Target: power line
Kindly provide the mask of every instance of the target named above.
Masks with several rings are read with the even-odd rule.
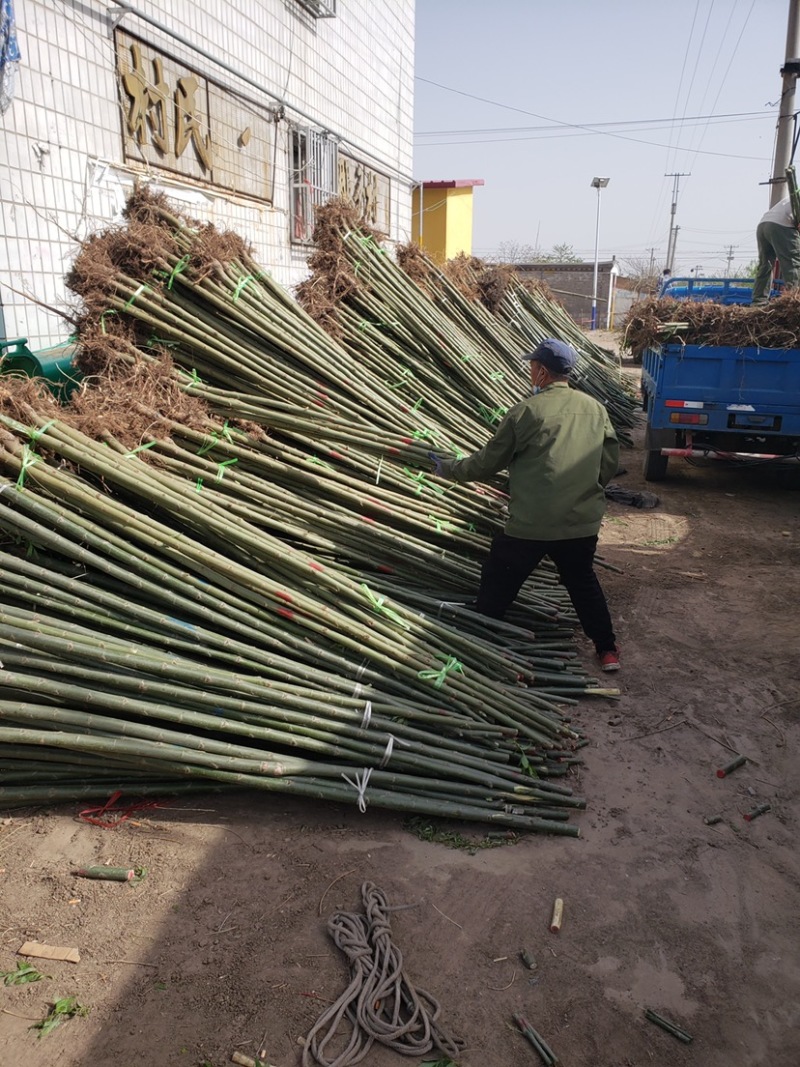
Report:
[[[591,126],[580,123],[571,123],[555,119],[512,105],[506,104],[453,88],[420,76],[416,76],[416,80],[473,100],[531,116],[565,129],[579,130],[585,132],[624,140],[629,142],[657,147],[671,147],[662,143],[629,136],[607,130],[596,130]],[[701,154],[719,157],[764,162],[765,157],[759,156],[745,156],[739,154],[705,151]],[[463,142],[446,142],[447,146],[454,146]],[[417,147],[436,147],[435,143]],[[464,143],[481,143],[469,141]],[[554,134],[550,136],[559,136],[559,134]],[[546,137],[536,139],[548,139]]]
[[[592,131],[614,126],[633,127],[638,125],[665,124],[673,124],[680,122],[715,120],[719,121],[757,117],[774,118],[773,114],[762,110],[748,112],[699,115],[689,116],[679,121],[674,117],[641,119],[637,120],[621,120],[586,124],[585,128]],[[416,131],[414,137],[433,136],[444,136],[465,134],[519,133],[541,131],[549,131],[553,129],[552,120],[549,126],[496,127],[492,128],[461,128],[446,130]]]
[[[741,42],[746,28],[755,5],[756,0],[752,0],[750,7],[743,23],[738,37],[735,44],[718,90],[712,106],[712,112],[719,99]],[[698,148],[694,154],[695,160],[704,138],[705,132],[699,141]]]

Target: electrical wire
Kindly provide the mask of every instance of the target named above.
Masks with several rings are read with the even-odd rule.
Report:
[[[599,133],[603,136],[619,139],[634,143],[664,148],[670,147],[662,143],[629,136],[624,134],[606,130],[598,131],[591,126],[580,123],[572,123],[556,119],[512,105],[499,102],[442,84],[418,75],[414,79],[467,98],[537,118],[561,128],[581,131],[594,134]],[[763,162],[763,156],[753,157],[736,154],[705,151],[701,154],[725,158],[746,159]],[[434,147],[434,145],[425,145],[417,147]],[[460,142],[448,142],[450,146]]]
[[[552,130],[552,126],[525,126],[521,127],[465,128],[446,130],[420,131],[414,134],[415,137],[430,136],[441,136],[463,134],[522,133],[542,130],[547,131]],[[675,123],[677,119],[673,118],[657,118],[633,120],[621,120],[588,124],[589,129],[598,130],[604,127],[619,126],[634,126],[646,124],[666,124]],[[713,119],[719,120],[740,119],[763,116],[765,112],[761,111],[701,115],[689,116],[685,121],[699,121]]]
[[[716,96],[713,101],[711,110],[713,111],[722,93],[726,81],[746,28],[755,6],[756,0],[751,0],[751,4],[743,23],[726,68]],[[692,158],[694,161],[706,135],[704,133],[698,144],[698,148]]]

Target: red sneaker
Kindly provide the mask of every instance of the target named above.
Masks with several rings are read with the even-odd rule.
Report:
[[[598,657],[600,661],[601,670],[605,672],[613,672],[620,669],[620,654],[618,650],[608,651],[602,653],[598,653]]]

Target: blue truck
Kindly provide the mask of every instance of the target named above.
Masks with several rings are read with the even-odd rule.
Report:
[[[642,407],[646,414],[644,476],[649,482],[665,479],[670,456],[716,456],[780,461],[800,457],[800,349],[789,349],[683,344],[673,338],[663,344],[645,349],[642,355]],[[722,285],[724,289],[715,303],[750,303],[748,279],[671,279],[663,287],[663,295],[681,299],[716,299],[708,291],[708,286]]]

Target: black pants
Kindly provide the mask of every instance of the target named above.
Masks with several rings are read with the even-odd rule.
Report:
[[[557,568],[561,582],[566,588],[583,629],[599,653],[616,650],[616,644],[608,605],[593,566],[597,536],[565,540],[539,541],[511,537],[502,533],[494,537],[488,558],[483,566],[476,604],[478,612],[502,620],[526,580],[545,556],[549,556]]]

